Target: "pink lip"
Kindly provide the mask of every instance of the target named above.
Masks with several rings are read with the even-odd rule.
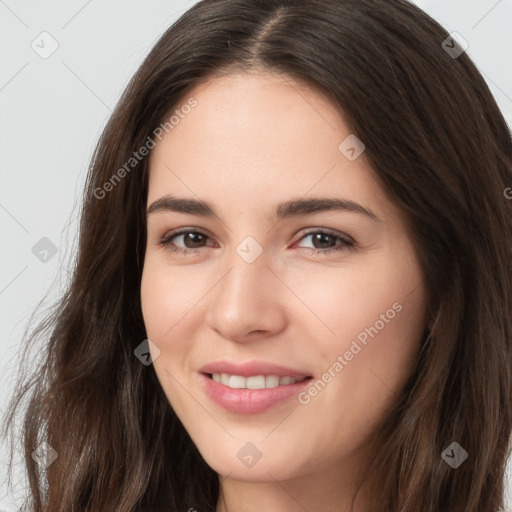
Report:
[[[204,374],[223,373],[242,376],[246,377],[260,375],[275,375],[280,377],[287,376],[295,378],[300,378],[310,376],[310,374],[303,372],[299,370],[263,361],[254,361],[238,364],[225,361],[218,361],[203,366],[199,371]]]
[[[293,396],[297,396],[303,388],[309,385],[312,379],[308,378],[298,383],[257,390],[248,389],[244,388],[240,389],[234,389],[215,381],[205,374],[200,373],[199,377],[206,393],[213,401],[228,411],[236,413],[253,414],[264,412],[273,406]],[[229,373],[216,371],[213,373]],[[234,375],[240,375],[240,373],[233,372]]]

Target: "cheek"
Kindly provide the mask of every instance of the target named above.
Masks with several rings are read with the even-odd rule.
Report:
[[[203,281],[193,277],[195,270],[183,267],[178,269],[169,267],[164,264],[155,256],[149,255],[145,261],[141,282],[141,307],[148,337],[162,342],[166,340],[168,342],[175,338],[172,334],[180,329],[180,319],[194,314],[194,306],[205,293],[201,288]]]
[[[158,379],[170,403],[174,401],[179,392],[175,385],[175,381],[172,377],[178,377],[175,366],[180,367],[188,349],[185,334],[180,332],[181,327],[180,320],[185,314],[185,303],[182,293],[178,292],[183,284],[170,277],[163,266],[155,264],[149,258],[145,263],[141,283],[141,306],[147,338],[159,348],[158,358],[153,355],[153,366]]]
[[[317,339],[316,353],[318,357],[317,374],[318,382],[310,387],[302,398],[311,411],[310,417],[315,419],[329,410],[329,420],[322,425],[326,438],[344,444],[363,442],[397,400],[416,363],[424,326],[425,294],[418,275],[414,276],[389,266],[373,272],[368,268],[366,273],[357,275],[348,272],[336,280],[337,284],[333,285],[331,279],[320,279],[316,284],[323,284],[324,295],[312,307],[321,311],[322,319],[335,333]],[[319,427],[316,423],[305,418],[304,428],[314,431]]]
[[[368,272],[372,279],[365,279],[366,287],[360,287],[361,279],[350,280],[350,287],[343,291],[338,303],[346,305],[343,310],[338,310],[338,317],[331,311],[338,342],[336,348],[333,343],[329,347],[329,360],[336,361],[339,354],[344,360],[343,378],[338,380],[338,384],[349,383],[358,399],[354,403],[367,404],[379,401],[385,407],[389,406],[399,394],[415,367],[418,356],[426,319],[426,297],[421,275],[417,268],[390,264],[374,272]]]
[[[171,304],[173,303],[172,290],[167,285],[167,281],[159,277],[159,273],[155,267],[150,264],[145,264],[141,282],[141,306],[147,333],[149,339],[161,340],[166,329],[168,330],[172,324],[172,311]]]
[[[169,402],[177,412],[185,409],[191,405],[184,399],[180,384],[183,380],[182,375],[190,348],[185,327],[192,315],[193,305],[198,300],[188,294],[186,286],[191,287],[190,280],[183,278],[183,272],[172,271],[156,259],[149,255],[145,261],[141,282],[141,306],[147,337],[159,348],[159,355],[153,361],[154,370],[162,388]]]
[[[379,264],[331,269],[320,268],[309,275],[307,279],[295,280],[294,292],[308,307],[311,313],[296,315],[296,321],[318,324],[318,345],[328,353],[348,348],[351,340],[361,334],[360,339],[364,340],[365,329],[379,322],[378,327],[382,324],[381,313],[390,318],[396,318],[398,306],[393,309],[393,304],[402,299],[409,291],[403,277],[393,278],[394,270]]]
[[[336,362],[339,355],[346,356],[347,366],[342,373],[352,373],[351,377],[364,386],[363,379],[368,378],[370,368],[393,388],[401,385],[414,366],[418,354],[419,346],[425,325],[426,303],[425,293],[420,270],[412,260],[405,261],[390,254],[385,257],[375,259],[371,265],[340,269],[339,272],[318,272],[310,277],[297,289],[297,293],[316,315],[299,315],[312,331],[313,323],[319,326],[316,332],[325,334],[317,336],[317,355],[325,368],[317,368],[318,371],[325,371]]]

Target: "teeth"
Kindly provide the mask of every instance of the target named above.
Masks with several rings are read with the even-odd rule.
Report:
[[[270,386],[266,386],[266,377],[262,375],[258,375],[260,376],[253,376],[245,378],[241,377],[236,377],[246,382],[244,382],[246,388],[251,389],[262,389]],[[230,377],[233,378],[235,377]]]
[[[304,380],[304,378],[295,378],[288,376],[281,377],[274,375],[260,375],[247,377],[235,375],[213,373],[212,378],[214,381],[235,389],[240,389],[244,388],[251,389],[256,389],[273,388],[278,386],[289,385]]]

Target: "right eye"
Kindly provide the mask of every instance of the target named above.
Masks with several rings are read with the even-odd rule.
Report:
[[[196,230],[186,229],[180,229],[180,230],[167,234],[158,241],[158,245],[163,247],[172,253],[177,253],[185,255],[196,252],[196,250],[202,247],[200,244],[210,238],[206,234]],[[185,247],[177,247],[173,244],[175,240],[179,240],[180,238]],[[190,247],[186,247],[188,243]]]

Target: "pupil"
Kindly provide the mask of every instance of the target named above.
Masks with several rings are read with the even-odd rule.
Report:
[[[328,239],[332,238],[331,235],[321,233],[317,233],[314,237],[314,241],[316,241],[320,242],[321,245],[322,243],[322,242],[326,243],[326,239]],[[325,247],[320,247],[320,248],[324,248]],[[317,249],[318,247],[317,248],[315,244],[314,244]],[[323,237],[323,241],[322,239]]]
[[[195,248],[200,246],[201,240],[202,235],[198,233],[188,233],[185,237],[185,244],[190,248]],[[192,247],[191,247],[186,243],[187,239],[192,239]],[[194,245],[194,243],[200,244],[198,245]],[[194,239],[194,238],[196,238],[195,242]]]

